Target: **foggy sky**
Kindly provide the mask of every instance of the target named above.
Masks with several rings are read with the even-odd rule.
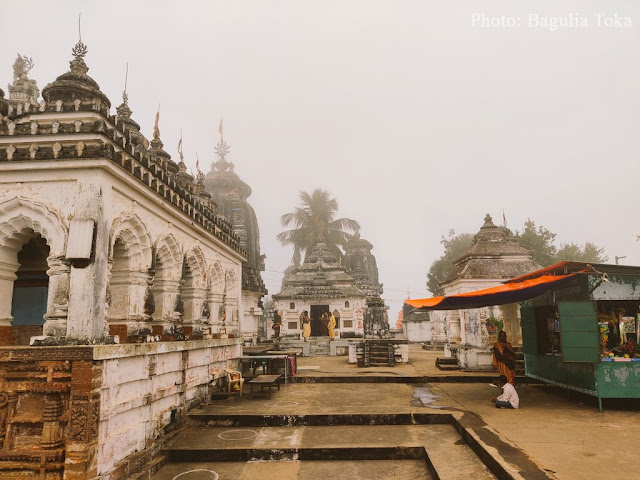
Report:
[[[82,11],[82,41],[88,45],[88,71],[112,102],[112,114],[121,101],[127,61],[129,105],[144,134],[151,139],[154,115],[160,103],[160,133],[166,149],[177,162],[176,148],[182,128],[185,163],[194,171],[197,151],[203,171],[209,171],[221,116],[236,172],[254,190],[249,200],[257,212],[267,270],[263,275],[270,293],[278,293],[283,270],[290,264],[291,250],[277,243],[281,215],[296,208],[299,190],[327,189],[338,199],[341,215],[360,221],[361,235],[373,244],[393,325],[408,290],[412,298],[430,296],[425,285],[427,268],[443,253],[440,238],[449,231],[477,233],[487,212],[500,224],[504,208],[508,227],[519,230],[528,217],[558,234],[557,243],[590,241],[604,247],[612,264],[615,255],[628,257],[620,263],[640,265],[638,198],[640,103],[640,3],[624,1],[377,1],[373,0],[113,2],[4,2],[0,16],[0,81],[7,96],[16,52],[32,57],[36,65],[29,75],[42,88],[68,69],[72,46],[78,41],[77,14]],[[590,26],[551,30],[529,26],[529,16],[586,18]],[[472,15],[484,13],[488,18],[520,17],[520,27],[472,27]],[[597,28],[595,13],[631,18],[632,28]]]

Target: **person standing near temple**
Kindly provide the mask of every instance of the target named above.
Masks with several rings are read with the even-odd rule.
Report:
[[[282,319],[280,313],[276,310],[274,311],[273,322],[274,337],[278,342],[280,339],[280,331],[282,324]]]
[[[507,341],[507,335],[505,331],[500,331],[498,335],[498,340],[493,347],[493,365],[498,371],[499,375],[504,375],[507,379],[508,383],[515,386],[515,370],[516,356],[515,351],[511,343]]]
[[[336,335],[335,329],[336,325],[336,319],[333,313],[332,313],[329,319],[328,328],[328,333],[331,341],[333,341]]]
[[[300,317],[301,322],[302,326],[302,335],[305,343],[311,334],[311,331],[310,318],[308,313],[305,309],[305,311],[303,311]]]
[[[328,312],[323,312],[320,319],[321,320],[322,336],[328,336],[329,334],[329,328],[328,330],[329,322],[329,317],[327,313]]]

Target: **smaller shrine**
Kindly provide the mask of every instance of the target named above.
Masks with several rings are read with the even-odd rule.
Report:
[[[502,329],[506,331],[509,341],[515,344],[523,342],[520,324],[519,304],[515,303],[501,306],[461,310],[435,311],[429,313],[431,324],[431,338],[434,343],[444,344],[445,356],[456,357],[460,368],[475,370],[491,369],[491,346],[497,339],[497,332]],[[472,246],[459,258],[455,261],[455,267],[450,275],[441,285],[446,296],[464,293],[497,286],[506,280],[526,274],[541,268],[532,258],[532,252],[520,246],[507,235],[508,231],[495,225],[492,220],[491,215],[486,214],[483,225],[475,236]]]

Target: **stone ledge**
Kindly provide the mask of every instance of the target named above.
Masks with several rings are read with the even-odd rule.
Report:
[[[35,361],[65,361],[86,360],[91,361],[93,358],[93,350],[96,346],[75,346],[27,347],[29,346],[10,346],[0,347],[0,361],[22,362]]]
[[[93,360],[104,360],[137,356],[169,353],[229,346],[242,346],[243,339],[238,338],[226,339],[196,340],[187,341],[165,342],[137,344],[102,345],[94,346],[93,355]]]

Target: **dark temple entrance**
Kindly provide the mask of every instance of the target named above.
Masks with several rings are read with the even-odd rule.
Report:
[[[323,327],[322,322],[320,318],[323,312],[327,312],[329,315],[329,305],[310,305],[311,329],[311,336],[327,336],[328,334]]]

